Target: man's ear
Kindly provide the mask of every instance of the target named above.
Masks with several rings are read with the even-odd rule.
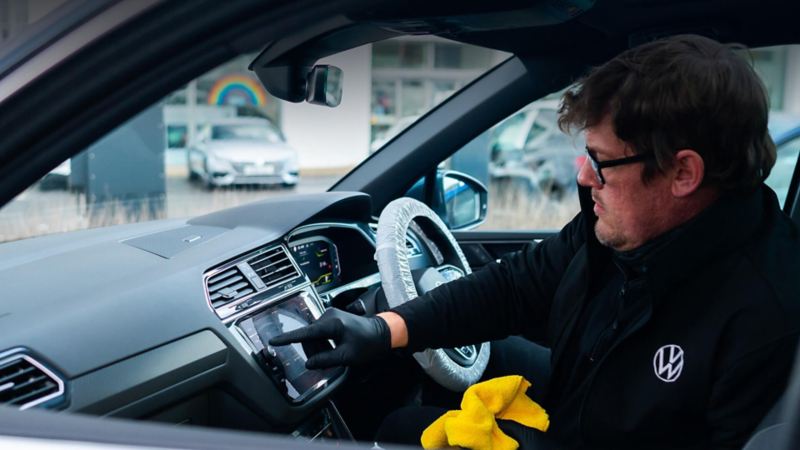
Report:
[[[678,197],[685,197],[695,192],[700,186],[704,178],[705,168],[704,161],[700,155],[695,151],[690,149],[684,149],[676,152],[673,170],[673,174],[671,188],[673,196]]]

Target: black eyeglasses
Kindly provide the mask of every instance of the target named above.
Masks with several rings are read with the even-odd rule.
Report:
[[[617,159],[602,161],[599,162],[594,151],[586,149],[587,154],[593,170],[599,183],[603,185],[605,184],[605,179],[602,173],[602,169],[646,161],[652,157],[652,155],[640,155],[642,154]]]

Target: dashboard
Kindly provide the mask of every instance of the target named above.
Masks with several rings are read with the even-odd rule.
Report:
[[[305,358],[333,343],[271,347],[267,343],[271,336],[309,324],[331,306],[348,308],[381,285],[375,258],[375,223],[368,195],[357,193],[326,193],[262,201],[188,220],[155,221],[30,239],[0,245],[0,281],[7,298],[0,311],[0,378],[24,363],[41,372],[47,395],[21,399],[16,406],[217,427],[298,434],[310,438],[348,435],[346,424],[329,397],[349,377],[346,367],[313,372],[305,369]],[[407,247],[413,268],[439,265],[448,277],[454,268],[442,263],[438,249],[420,231],[409,233]]]

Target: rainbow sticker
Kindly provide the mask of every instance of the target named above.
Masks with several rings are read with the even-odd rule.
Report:
[[[266,92],[258,82],[246,75],[232,74],[221,78],[216,81],[212,87],[208,96],[208,104],[215,105],[243,105],[264,106],[267,102]]]

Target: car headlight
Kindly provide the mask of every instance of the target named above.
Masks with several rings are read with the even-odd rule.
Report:
[[[207,170],[212,173],[219,172],[228,172],[233,171],[233,167],[230,161],[220,158],[210,153],[207,157]]]

